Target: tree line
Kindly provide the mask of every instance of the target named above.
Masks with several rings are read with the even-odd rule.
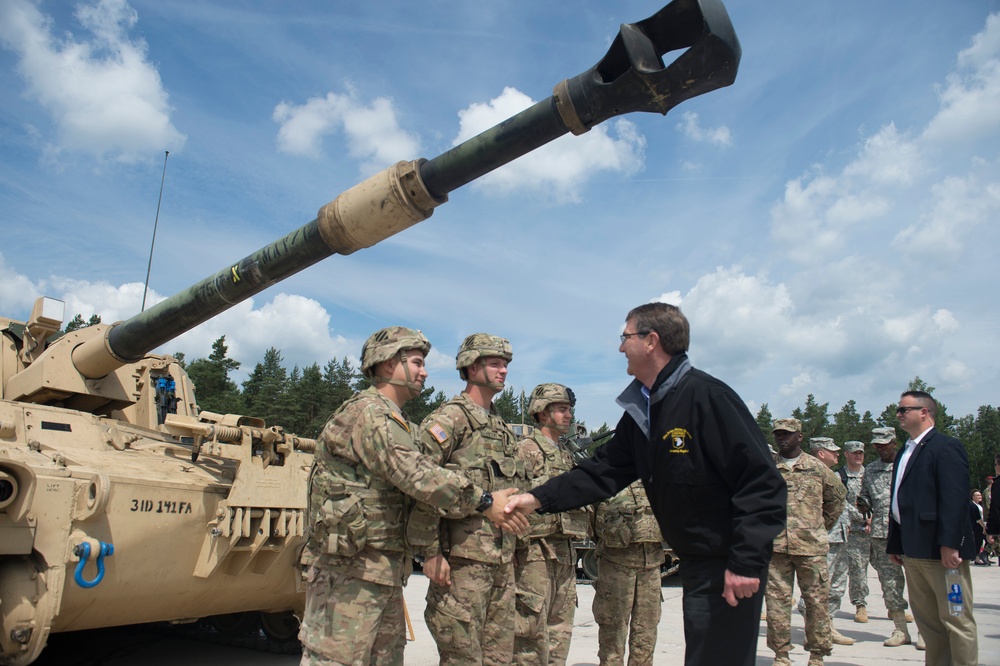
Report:
[[[306,437],[317,438],[329,416],[354,393],[369,386],[369,381],[345,357],[339,361],[332,360],[322,367],[315,363],[304,368],[294,366],[290,372],[284,367],[280,351],[271,347],[240,387],[229,376],[240,367],[240,362],[227,357],[228,349],[223,335],[214,342],[210,356],[186,363],[182,352],[174,354],[195,385],[199,408],[212,412],[241,414],[261,418],[269,425],[280,425],[287,431]],[[765,402],[758,411],[755,419],[769,444],[775,445],[771,431],[773,419],[791,416],[802,421],[805,442],[814,437],[831,437],[841,448],[846,441],[856,440],[865,443],[865,464],[878,458],[870,439],[874,427],[895,427],[898,442],[905,442],[909,435],[897,427],[896,403],[887,404],[876,417],[870,410],[859,414],[856,401],[850,400],[832,415],[829,403],[819,403],[813,394],[808,394],[804,406],[795,408],[790,415],[773,415]],[[987,405],[980,406],[975,415],[953,417],[939,400],[935,427],[963,441],[969,461],[972,488],[984,488],[985,476],[994,474],[994,457],[1000,453],[1000,409]],[[525,396],[508,387],[494,399],[494,404],[499,414],[509,423],[531,423]],[[407,414],[416,424],[449,398],[431,386],[403,406]],[[86,322],[78,313],[66,327],[68,331],[99,323],[101,318],[95,314]],[[916,376],[906,389],[924,391],[933,395],[934,388]],[[594,437],[610,431],[606,423],[590,433]]]

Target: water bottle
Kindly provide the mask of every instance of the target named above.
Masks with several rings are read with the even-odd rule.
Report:
[[[945,576],[945,581],[946,585],[949,610],[952,616],[962,616],[964,609],[963,594],[962,590],[961,577],[957,569],[947,569]]]

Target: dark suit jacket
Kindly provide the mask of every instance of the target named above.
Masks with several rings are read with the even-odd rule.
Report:
[[[977,555],[968,514],[970,487],[968,459],[964,447],[960,441],[931,428],[909,459],[905,472],[898,467],[903,448],[897,454],[893,471],[893,491],[897,486],[897,475],[904,473],[898,485],[898,500],[901,524],[890,515],[888,529],[887,552],[915,558],[940,560],[940,546],[956,548],[963,559],[972,559]]]

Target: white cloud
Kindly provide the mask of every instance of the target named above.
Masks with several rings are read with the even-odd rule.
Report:
[[[688,138],[696,142],[706,142],[720,146],[728,146],[732,145],[732,140],[731,133],[728,127],[723,125],[713,129],[704,128],[700,126],[698,114],[695,112],[687,111],[682,114],[682,121],[675,126]]]
[[[397,161],[416,158],[420,148],[418,137],[399,127],[396,111],[391,100],[386,98],[376,98],[367,106],[358,99],[357,93],[352,87],[347,94],[328,93],[325,97],[311,98],[302,106],[283,101],[275,107],[272,117],[280,126],[277,139],[278,149],[284,152],[316,158],[320,157],[323,138],[339,130],[344,132],[350,156],[362,162],[361,171],[366,175],[376,172]]]
[[[0,316],[15,317],[20,313],[27,316],[36,298],[41,295],[35,285],[26,277],[17,273],[12,267],[8,266],[2,253],[0,253]]]
[[[988,16],[984,30],[973,37],[972,45],[958,54],[957,62],[958,70],[948,76],[946,85],[939,90],[940,110],[924,131],[926,140],[938,142],[963,141],[978,141],[1000,130],[1000,13]]]
[[[147,48],[143,39],[129,39],[128,32],[137,23],[137,13],[125,0],[103,0],[78,6],[76,17],[84,30],[90,33],[89,39],[78,38],[67,32],[60,38],[55,37],[52,20],[26,0],[5,0],[0,6],[0,43],[17,54],[19,71],[27,86],[28,95],[39,102],[50,114],[59,135],[49,142],[49,149],[56,154],[62,151],[77,151],[126,163],[137,162],[164,149],[179,150],[187,139],[171,124],[168,97],[155,67],[147,59]]]
[[[1000,182],[982,183],[976,175],[962,176],[949,176],[931,188],[932,197],[919,222],[907,226],[899,232],[893,241],[893,247],[916,256],[955,259],[961,255],[965,241],[977,227],[993,222],[1000,211]]]
[[[502,194],[523,189],[551,192],[555,200],[562,202],[579,202],[588,181],[604,171],[618,172],[629,175],[639,172],[643,167],[645,140],[632,122],[619,118],[607,124],[597,126],[582,136],[565,135],[477,180],[473,186],[484,192]],[[452,145],[458,145],[531,106],[534,102],[529,96],[508,86],[499,96],[484,104],[476,103],[459,112],[460,130]]]
[[[771,207],[772,233],[776,241],[793,250],[789,256],[802,263],[811,263],[842,252],[852,239],[852,232],[862,223],[873,224],[892,213],[900,198],[900,190],[912,186],[925,171],[924,162],[918,145],[904,136],[890,123],[868,138],[859,149],[856,157],[836,176],[827,175],[822,167],[815,167],[812,175],[786,182],[784,199]]]

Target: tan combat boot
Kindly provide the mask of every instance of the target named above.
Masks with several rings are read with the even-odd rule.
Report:
[[[824,663],[823,658],[823,654],[818,652],[811,652],[809,659],[806,666],[823,666]]]
[[[856,611],[854,619],[854,622],[859,623],[868,623],[868,616],[866,607],[862,605],[856,606]]]
[[[896,626],[892,634],[882,645],[889,647],[895,647],[903,645],[907,645],[911,643],[911,639],[908,632],[905,614],[903,610],[890,611],[890,616]]]
[[[792,663],[788,656],[786,652],[776,654],[773,664],[773,666],[792,666]]]
[[[831,636],[833,644],[838,645],[852,645],[855,643],[855,639],[842,635],[838,630],[831,625]]]

